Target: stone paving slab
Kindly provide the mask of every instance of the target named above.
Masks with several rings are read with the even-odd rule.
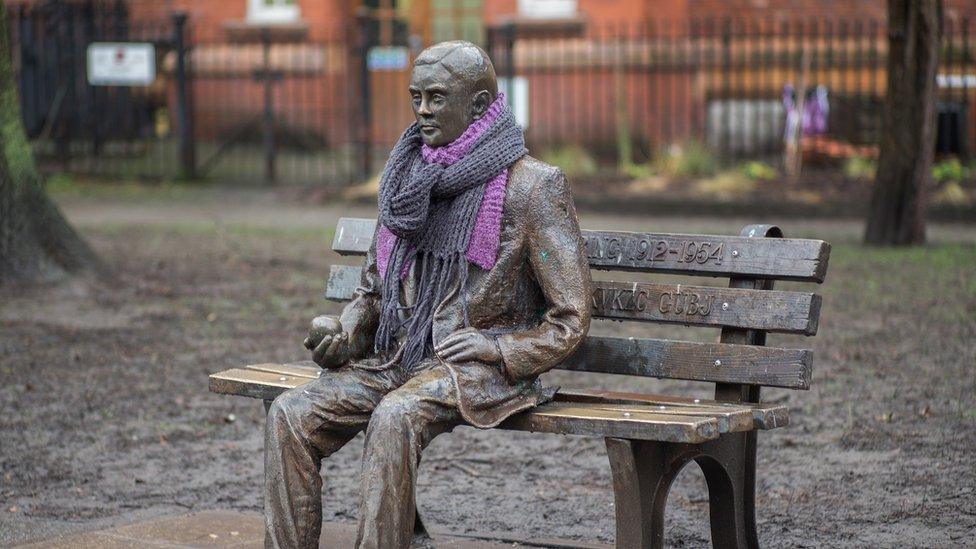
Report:
[[[263,548],[263,519],[259,514],[228,511],[204,511],[180,516],[162,518],[98,531],[60,537],[18,546],[19,549],[134,549],[138,548],[183,549],[189,548],[258,549]],[[458,535],[434,533],[433,546],[437,549],[499,549],[503,547],[548,547],[566,549],[610,549],[609,545],[581,544],[577,542],[558,540],[521,541],[504,534]],[[342,548],[353,547],[356,535],[356,524],[328,522],[324,523],[319,547],[328,548]]]

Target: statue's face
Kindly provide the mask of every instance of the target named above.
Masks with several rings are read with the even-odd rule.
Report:
[[[454,76],[440,64],[414,66],[409,89],[411,95],[413,112],[417,123],[420,127],[422,141],[431,148],[445,145],[458,138],[479,114],[478,94],[473,92],[470,80],[463,77]]]

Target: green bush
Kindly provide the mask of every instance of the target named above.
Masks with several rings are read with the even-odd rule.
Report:
[[[596,161],[592,154],[584,147],[577,145],[566,145],[568,146],[555,147],[543,150],[539,157],[542,161],[560,168],[569,178],[580,176],[593,175],[598,171],[598,166]]]
[[[776,169],[765,163],[757,161],[750,161],[742,165],[740,170],[743,175],[750,180],[755,181],[763,180],[764,181],[775,180],[778,174]]]
[[[958,182],[966,180],[971,174],[972,170],[964,165],[959,159],[954,157],[937,163],[932,166],[932,176],[935,181],[940,183],[953,181]]]
[[[877,163],[875,159],[861,156],[851,156],[845,160],[843,167],[843,173],[848,179],[865,180],[870,180],[874,179],[877,167]]]
[[[682,145],[672,145],[656,160],[657,172],[676,178],[687,179],[710,177],[716,173],[718,163],[710,151],[700,143],[693,140]]]
[[[725,200],[741,199],[756,191],[757,187],[756,180],[745,177],[740,171],[732,170],[727,170],[715,176],[698,180],[694,184],[694,191],[700,196],[712,199]]]
[[[636,164],[630,163],[623,166],[622,171],[624,175],[631,179],[644,179],[654,175],[654,167],[648,164]]]

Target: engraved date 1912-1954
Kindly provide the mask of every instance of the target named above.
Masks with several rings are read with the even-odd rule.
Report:
[[[585,236],[585,242],[588,259],[593,259],[655,263],[657,262],[692,263],[704,264],[711,263],[721,266],[725,253],[725,243],[721,242],[682,240],[649,239],[636,237],[623,237]]]

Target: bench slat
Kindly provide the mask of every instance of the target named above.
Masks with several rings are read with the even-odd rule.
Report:
[[[309,382],[312,378],[301,376],[293,376],[256,370],[234,368],[209,375],[209,390],[214,393],[236,395],[267,400],[272,400],[286,390]]]
[[[721,433],[782,426],[789,422],[783,418],[785,411],[775,407],[702,401],[698,403],[678,397],[608,393],[606,399],[594,392],[560,391],[555,401],[533,409],[507,421],[501,428],[554,433],[591,435],[694,443],[712,439]],[[259,364],[212,374],[210,378],[210,391],[217,393],[238,395],[271,400],[285,390],[310,382],[314,371],[306,362],[293,364]]]
[[[826,273],[831,245],[821,240],[727,236],[582,230],[590,266],[602,270],[613,270],[672,273],[701,276],[733,276],[823,282]],[[368,250],[376,224],[375,219],[341,218],[338,222],[332,249],[341,255],[363,255]]]
[[[747,429],[770,429],[789,425],[789,411],[787,406],[779,405],[721,402],[707,399],[696,399],[689,397],[574,389],[561,389],[556,395],[556,402],[580,402],[604,405],[624,405],[633,404],[653,406],[664,405],[669,413],[685,413],[689,415],[701,415],[705,413],[730,420],[727,430],[732,431]],[[245,369],[274,374],[278,374],[279,381],[282,375],[311,379],[319,377],[322,369],[311,361],[303,361],[296,363],[283,364],[269,363],[246,365]],[[745,415],[751,418],[751,425],[743,421]]]
[[[580,389],[568,389],[562,388],[556,395],[555,400],[561,402],[586,402],[608,404],[629,404],[666,405],[674,407],[689,407],[693,408],[708,407],[721,410],[740,410],[747,411],[751,414],[753,421],[753,428],[766,430],[785,426],[789,424],[789,410],[787,406],[769,404],[735,403],[688,397],[594,390]]]
[[[649,412],[604,410],[591,405],[579,404],[550,403],[534,408],[530,411],[515,415],[501,424],[498,428],[524,431],[595,436],[672,442],[697,443],[715,439],[721,434],[719,423],[715,418],[660,414]]]
[[[688,342],[643,338],[624,338],[588,336],[574,354],[557,368],[567,370],[713,382],[770,386],[797,389],[809,389],[813,356],[811,351],[803,349],[789,349],[760,346]]]
[[[745,328],[776,332],[814,335],[818,328],[821,297],[815,294],[802,292],[768,291],[684,285],[602,281],[595,281],[592,301],[593,315],[598,318],[658,322],[693,326]],[[332,265],[324,297],[333,301],[345,301],[351,299],[360,282],[361,266]]]
[[[730,276],[822,282],[825,277],[830,249],[829,244],[821,240],[703,235],[582,230],[590,266],[594,269],[670,273],[703,276]]]
[[[357,266],[341,265],[334,264],[330,266],[330,272],[326,286],[325,297],[327,300],[340,302],[351,300],[356,289],[359,285],[363,268],[361,265]]]
[[[741,289],[684,285],[602,281],[595,281],[592,299],[594,317],[624,320],[648,321],[695,326],[733,327],[778,332],[814,335],[817,331],[821,299],[817,294],[799,292],[745,290]]]
[[[321,372],[321,368],[310,360],[296,363],[281,364],[277,363],[266,363],[250,365],[245,366],[245,369],[252,370],[261,371],[275,374],[313,379],[318,378]]]

